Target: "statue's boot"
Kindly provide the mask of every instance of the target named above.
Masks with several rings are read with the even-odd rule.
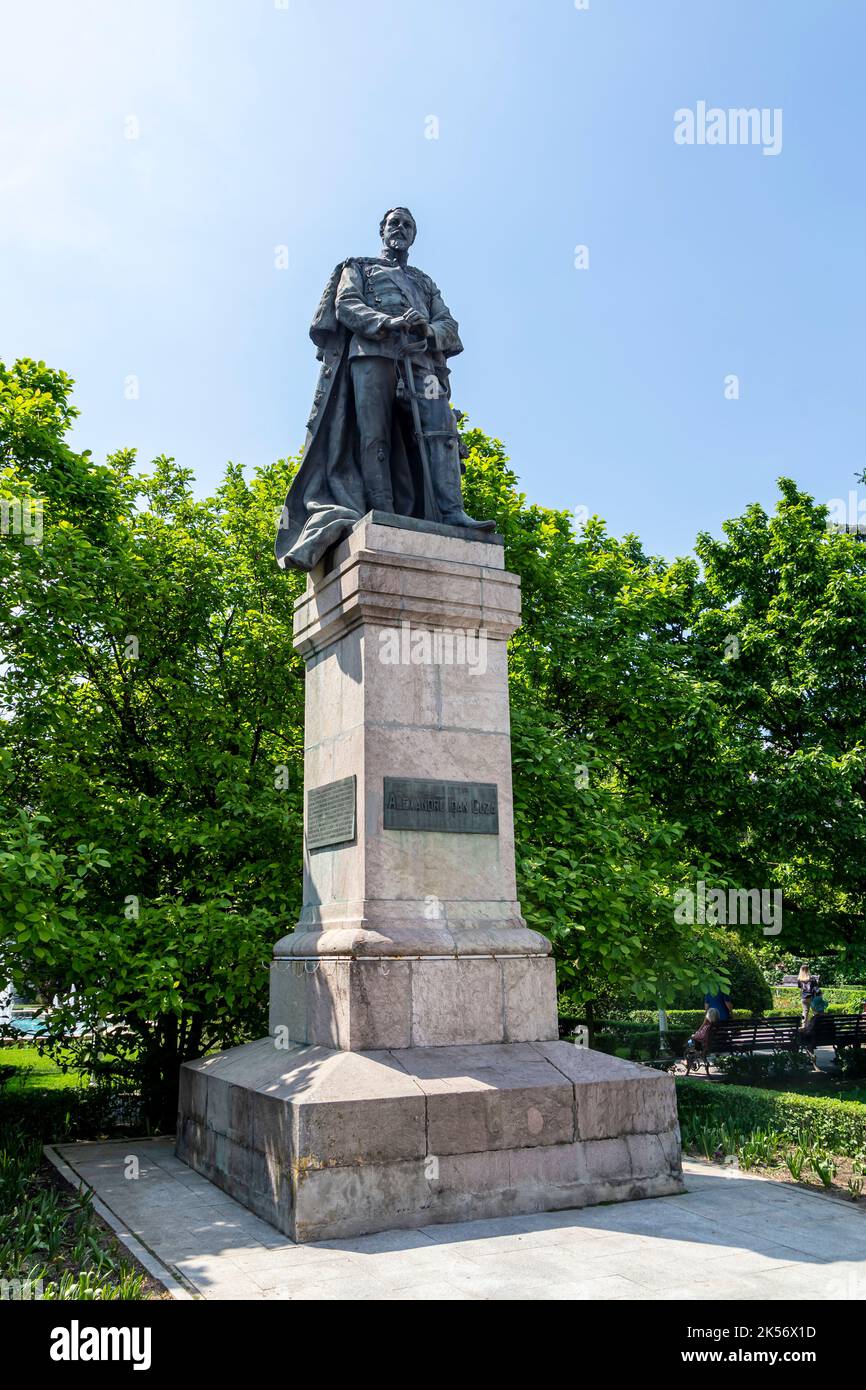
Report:
[[[362,462],[362,472],[367,502],[370,509],[390,513],[394,513],[394,501],[390,470],[389,449],[384,440],[374,440],[364,448]]]
[[[461,484],[461,473],[458,435],[452,431],[433,431],[425,434],[430,462],[434,491],[443,524],[452,525],[484,531],[494,531],[496,522],[487,520],[475,520],[468,515],[463,508]]]

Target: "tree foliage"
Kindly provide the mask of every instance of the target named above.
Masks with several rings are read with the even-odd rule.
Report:
[[[700,610],[695,614],[691,666],[703,679],[716,681],[714,718],[700,807],[693,790],[689,804],[696,831],[735,881],[779,886],[783,893],[783,927],[779,947],[807,956],[835,950],[843,970],[864,976],[866,956],[866,546],[854,535],[827,528],[827,510],[783,477],[779,504],[773,517],[757,505],[724,526],[724,541],[701,535],[696,548],[705,568]],[[719,661],[723,645],[732,655]]]
[[[65,1000],[75,983],[75,1005],[66,1018],[110,1019],[118,1031],[105,1037],[89,1034],[72,1044],[78,1053],[107,1046],[133,1058],[159,1108],[183,1059],[263,1028],[266,964],[274,937],[292,926],[300,886],[303,672],[290,643],[292,604],[299,582],[276,571],[272,561],[273,526],[291,468],[285,461],[258,471],[249,483],[230,465],[215,498],[195,499],[189,473],[163,457],[143,476],[134,472],[134,456],[123,450],[101,465],[67,447],[63,437],[73,417],[68,378],[29,361],[0,372],[0,497],[39,497],[44,508],[41,545],[11,534],[0,545],[0,774],[4,841],[0,864],[3,939],[15,969]]]
[[[720,978],[715,941],[674,920],[673,893],[681,883],[718,876],[718,868],[688,841],[685,824],[674,814],[660,813],[657,782],[661,766],[679,758],[702,694],[689,677],[686,636],[698,585],[698,567],[692,559],[667,564],[645,555],[636,538],[612,539],[595,517],[578,534],[569,515],[525,503],[499,441],[473,430],[466,435],[470,450],[466,489],[471,511],[495,517],[506,544],[506,565],[522,576],[523,624],[513,641],[510,656],[515,810],[519,889],[528,920],[551,936],[570,1009],[586,1014],[627,992],[639,1006],[665,1004],[675,992],[691,989],[697,997]]]
[[[24,360],[0,371],[0,499],[42,499],[42,541],[17,533],[0,536],[0,947],[7,970],[63,1001],[54,1021],[82,1067],[110,1051],[114,1068],[133,1067],[154,1118],[169,1120],[179,1062],[263,1029],[267,963],[274,940],[294,925],[301,893],[303,670],[291,644],[292,606],[303,579],[278,571],[271,556],[275,519],[295,463],[283,459],[246,477],[231,464],[213,498],[196,498],[189,472],[163,456],[141,474],[127,449],[99,464],[67,443],[75,413],[68,376]],[[866,545],[827,529],[825,511],[785,479],[775,516],[754,507],[726,526],[723,540],[700,536],[696,557],[667,562],[645,554],[637,537],[612,538],[597,517],[578,530],[569,515],[526,502],[499,441],[467,425],[467,507],[496,521],[523,589],[523,624],[510,647],[518,888],[528,922],[551,937],[568,1006],[585,1016],[625,997],[650,1008],[731,980],[730,935],[677,922],[672,895],[685,884],[784,889],[781,951],[844,955],[848,973],[866,958],[866,862],[863,813]],[[737,927],[738,941],[765,945],[760,923]],[[71,1038],[72,1023],[112,1024]]]

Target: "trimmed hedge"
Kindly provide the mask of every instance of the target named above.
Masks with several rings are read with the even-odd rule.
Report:
[[[45,1143],[118,1136],[122,1133],[143,1134],[144,1128],[140,1111],[140,1102],[136,1096],[97,1087],[75,1087],[50,1089],[32,1086],[18,1090],[0,1087],[0,1144],[5,1133],[17,1128]]]
[[[720,1084],[683,1078],[675,1081],[680,1119],[731,1125],[744,1132],[769,1129],[783,1133],[796,1142],[799,1131],[808,1130],[818,1142],[835,1154],[851,1157],[866,1156],[866,1103],[774,1091],[730,1084]]]
[[[637,1061],[645,1061],[658,1056],[660,1049],[660,1039],[657,1013],[650,1011],[635,1011],[629,1019],[603,1021],[599,1025],[593,1045],[599,1051]],[[674,1055],[681,1056],[685,1053],[687,1040],[705,1020],[705,1010],[692,1011],[672,1010],[667,1013],[668,1026],[667,1035],[668,1046]],[[747,1011],[734,1010],[734,1020],[753,1017]]]
[[[599,1051],[637,1061],[645,1061],[657,1058],[660,1051],[660,1040],[657,1011],[635,1009],[628,1018],[603,1020],[598,1025],[592,1045]],[[667,1015],[668,1026],[667,1037],[669,1049],[677,1056],[684,1055],[688,1038],[698,1029],[705,1017],[704,1010],[668,1010]],[[780,1064],[769,1069],[759,1057],[751,1071],[759,1081],[762,1068],[781,1077],[786,1069],[794,1074],[799,1070],[798,1063]],[[568,1037],[581,1021],[569,1014],[561,1014],[560,1019],[560,1036]],[[733,1021],[747,1020],[755,1016],[747,1011],[734,1009]],[[838,1004],[831,1004],[827,1011],[830,1015],[851,1012]],[[800,1015],[799,996],[796,1009],[786,1011],[786,1016]],[[747,1069],[744,1062],[740,1070]]]
[[[626,1034],[634,1032],[654,1031],[658,1035],[658,1015],[650,1011],[634,1011],[628,1018],[604,1020],[598,1024],[599,1031]],[[705,1019],[705,1010],[688,1011],[679,1010],[667,1012],[668,1029],[669,1033],[687,1030],[689,1034],[693,1033]],[[800,1014],[799,1002],[796,1010],[772,1010],[761,1016],[770,1019],[779,1015]],[[751,1012],[734,1009],[733,1014],[733,1021],[743,1021],[756,1017]],[[838,1004],[830,1004],[826,1012],[831,1015],[846,1014],[852,1012]]]
[[[597,1050],[610,1054],[622,1056],[630,1060],[642,1061],[659,1056],[660,1040],[657,1014],[650,1011],[636,1011],[629,1019],[604,1021],[600,1023],[593,1045]],[[704,1021],[705,1011],[671,1011],[667,1014],[668,1024],[667,1039],[670,1050],[677,1056],[684,1056],[688,1039]],[[734,1010],[734,1020],[752,1018],[748,1011]]]
[[[660,1038],[657,1026],[655,1029],[638,1028],[630,1029],[603,1030],[598,1032],[593,1043],[595,1050],[637,1061],[643,1061],[657,1057],[660,1049]],[[684,1030],[676,1031],[668,1030],[668,1043],[674,1054],[681,1055],[684,1051],[689,1032]]]
[[[866,995],[862,989],[843,987],[822,989],[822,993],[832,1012],[855,1013],[860,1011],[860,1006]],[[790,988],[780,989],[773,989],[773,1008],[778,1011],[787,1012],[799,1012],[801,1008],[800,990]]]
[[[626,1018],[605,1020],[598,1026],[606,1031],[632,1027],[646,1029],[653,1026],[658,1034],[658,1012],[649,1010],[634,1010]],[[703,1008],[691,1010],[667,1010],[668,1031],[687,1029],[692,1032],[704,1021],[706,1012]],[[747,1010],[733,1009],[733,1020],[752,1018],[754,1015]]]

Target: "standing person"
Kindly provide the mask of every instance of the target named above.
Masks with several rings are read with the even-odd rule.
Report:
[[[706,993],[704,997],[705,1010],[713,1009],[717,1011],[719,1022],[729,1022],[732,1017],[732,1000],[720,989],[714,994]]]
[[[802,962],[798,976],[798,984],[801,996],[802,1012],[801,1027],[806,1024],[812,1006],[812,1002],[815,996],[819,991],[819,982],[817,977],[813,975],[808,962]]]

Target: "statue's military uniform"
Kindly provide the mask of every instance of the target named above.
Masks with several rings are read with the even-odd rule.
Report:
[[[433,349],[451,357],[462,351],[457,325],[433,280],[415,267],[404,268],[380,258],[353,258],[345,264],[336,293],[337,317],[352,333],[349,350],[350,358],[365,356],[384,356],[396,358],[400,351],[399,336],[384,329],[386,318],[400,316],[409,308],[419,309],[429,321],[428,341]],[[436,371],[428,352],[413,353],[413,359]]]
[[[457,325],[433,280],[415,267],[404,268],[382,257],[351,259],[344,265],[335,297],[336,318],[351,334],[348,351],[359,436],[360,462],[370,507],[393,512],[395,504],[390,464],[392,432],[395,411],[401,412],[404,433],[411,432],[411,404],[406,391],[406,371],[412,373],[439,512],[448,516],[461,508],[458,436],[449,403],[448,374],[444,358],[462,351]],[[421,312],[429,323],[424,335],[395,331],[387,327],[389,319],[402,316],[410,307]]]
[[[309,328],[321,365],[300,464],[290,486],[278,527],[275,551],[279,566],[310,571],[370,508],[476,530],[491,529],[493,522],[473,520],[462,510],[460,440],[449,399],[447,358],[462,351],[458,327],[431,278],[413,266],[402,267],[396,258],[384,256],[343,260],[333,268]],[[400,318],[412,307],[427,320],[423,332],[391,329],[388,322]],[[430,469],[426,481],[421,464],[409,386],[414,394]]]

